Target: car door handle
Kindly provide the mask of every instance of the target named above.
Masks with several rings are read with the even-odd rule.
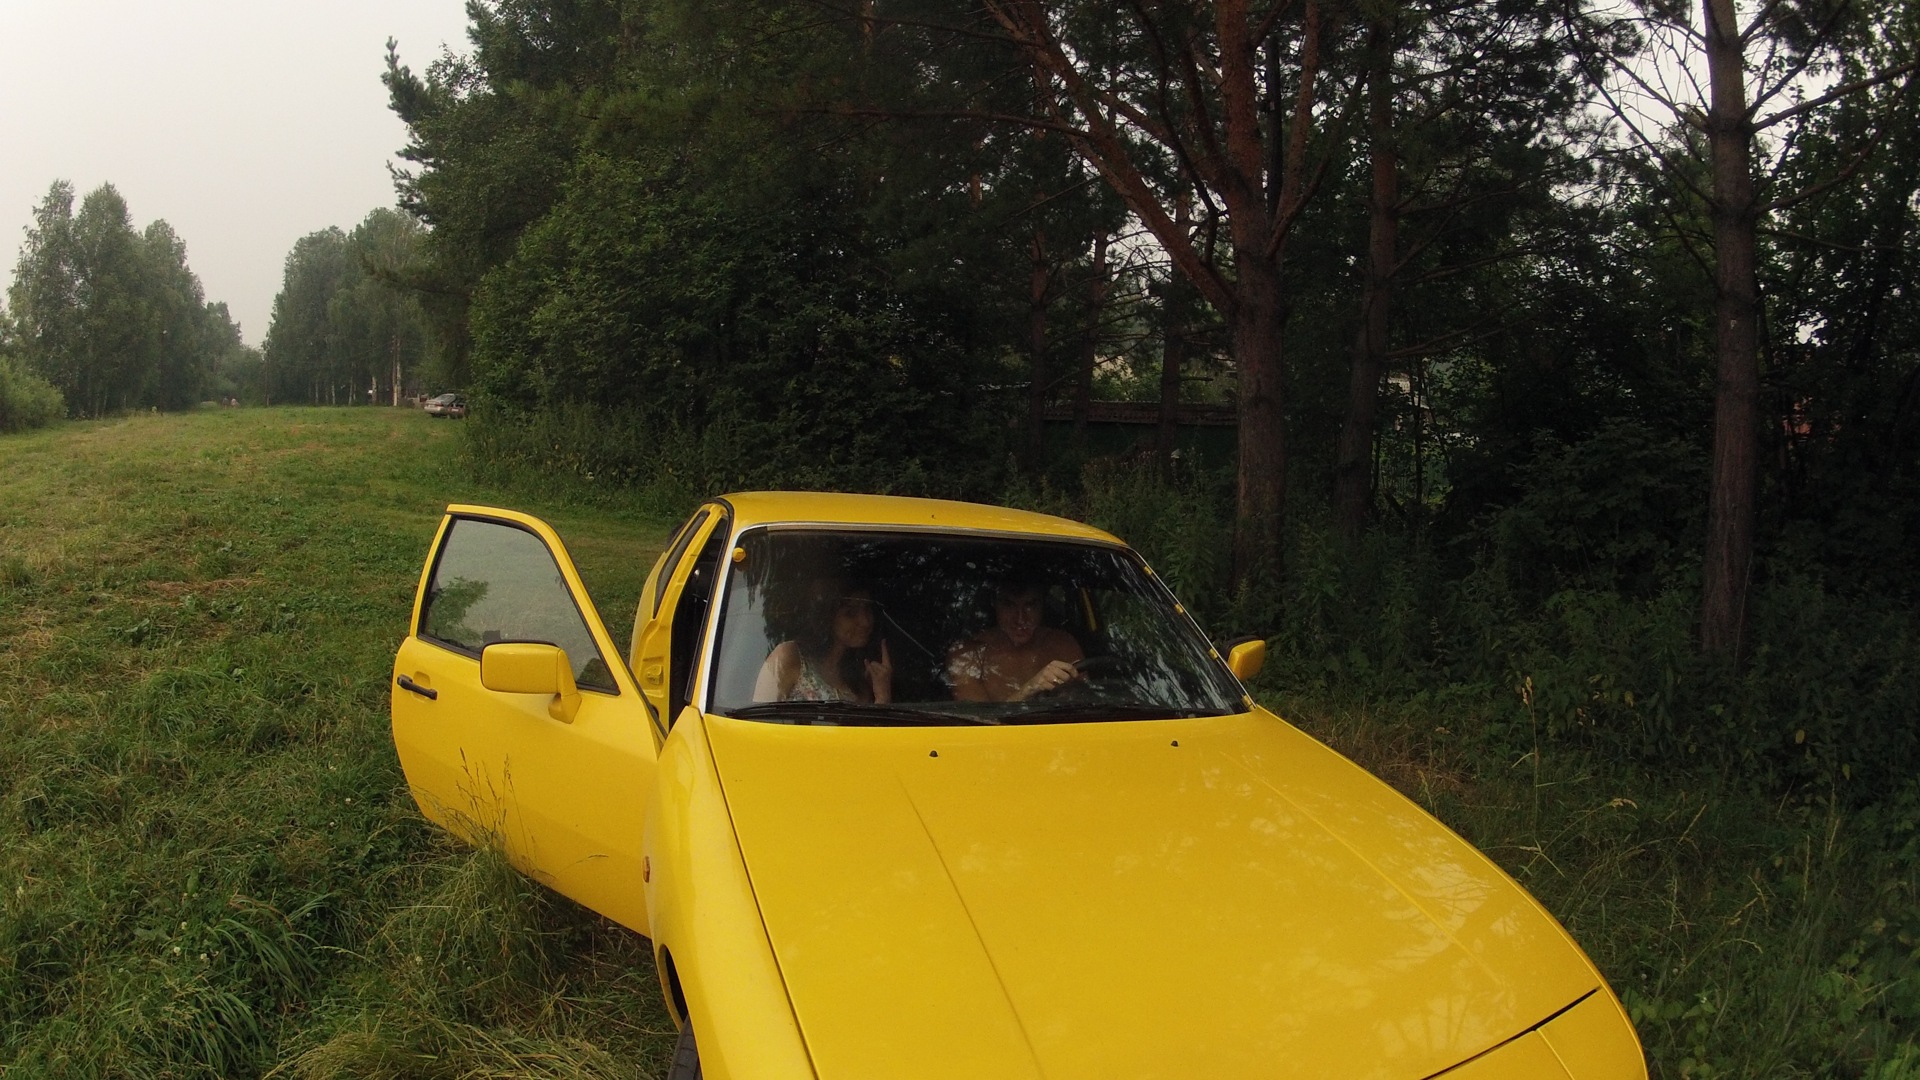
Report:
[[[397,684],[403,689],[407,690],[431,700],[437,700],[438,694],[436,690],[419,685],[408,675],[402,674],[397,677]]]

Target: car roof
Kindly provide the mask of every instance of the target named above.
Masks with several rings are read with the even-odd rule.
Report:
[[[759,491],[728,494],[717,499],[732,507],[736,528],[781,524],[874,525],[1022,534],[1118,544],[1122,541],[1101,529],[1060,517],[1004,507],[956,501],[844,493]]]

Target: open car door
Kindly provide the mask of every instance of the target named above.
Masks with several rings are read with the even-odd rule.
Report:
[[[701,650],[724,546],[730,532],[731,516],[725,504],[704,505],[678,532],[655,567],[643,592],[636,616],[631,665],[663,736],[691,700],[697,676],[694,663]]]
[[[625,668],[563,544],[548,524],[519,512],[476,506],[449,506],[420,581],[409,631],[395,659],[391,710],[396,748],[410,788],[426,816],[473,843],[496,843],[516,866],[566,896],[641,933],[647,932],[642,863],[642,821],[654,782],[658,742],[635,681]]]

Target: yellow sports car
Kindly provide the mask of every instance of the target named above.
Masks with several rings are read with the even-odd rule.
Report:
[[[681,1035],[673,1076],[724,1080],[1055,1080],[1317,1078],[1400,1080],[1627,1080],[1647,1075],[1636,1036],[1605,980],[1555,921],[1492,863],[1401,795],[1251,701],[1241,685],[1264,656],[1256,641],[1219,653],[1138,555],[1108,533],[1058,518],[964,503],[826,494],[748,493],[712,500],[676,532],[648,579],[626,656],[608,636],[557,534],[526,514],[474,506],[450,506],[420,580],[410,631],[395,660],[392,717],[398,755],[422,812],[459,835],[497,844],[530,876],[650,938]]]

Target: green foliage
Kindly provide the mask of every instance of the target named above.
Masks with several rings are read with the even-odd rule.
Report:
[[[1770,790],[1823,791],[1855,806],[1883,800],[1920,766],[1920,739],[1911,722],[1912,701],[1920,700],[1920,618],[1903,598],[1838,590],[1782,561],[1771,563],[1754,596],[1752,662],[1738,674],[1700,655],[1692,638],[1698,590],[1668,518],[1654,511],[1693,463],[1675,447],[1614,430],[1541,460],[1522,500],[1444,547],[1430,534],[1378,530],[1349,546],[1309,512],[1300,512],[1290,540],[1289,577],[1270,593],[1232,593],[1228,584],[1230,477],[1223,473],[1181,472],[1169,482],[1148,465],[1090,464],[1076,496],[1051,489],[1016,495],[1019,503],[1091,521],[1136,545],[1219,641],[1254,631],[1270,639],[1269,684],[1331,696],[1472,702],[1480,719],[1457,732],[1496,756],[1533,754],[1543,741],[1672,773],[1739,777]],[[1477,552],[1462,569],[1460,549]]]
[[[63,394],[66,412],[92,417],[130,408],[181,409],[199,403],[221,358],[239,346],[239,333],[224,304],[207,304],[199,281],[187,265],[185,244],[165,221],[154,221],[142,232],[135,232],[124,200],[109,183],[88,194],[75,213],[71,184],[57,180],[36,209],[10,288],[13,352]]]
[[[25,364],[0,354],[0,433],[23,431],[46,426],[65,415],[65,403],[58,389],[26,368]]]
[[[1569,445],[1543,433],[1514,477],[1515,501],[1491,513],[1479,527],[1491,559],[1508,579],[1532,593],[1545,594],[1564,588],[1614,589],[1633,596],[1651,595],[1670,583],[1700,544],[1704,463],[1695,449],[1676,438],[1661,438],[1637,424],[1609,419],[1585,440]]]
[[[239,358],[238,373],[253,380],[240,383],[249,401],[298,401],[313,404],[394,404],[402,396],[422,391],[428,332],[420,301],[407,285],[418,262],[424,232],[413,218],[390,209],[374,209],[350,234],[331,227],[300,237],[286,259],[282,288],[277,295],[260,359]]]
[[[431,226],[422,288],[461,299],[432,318],[467,333],[464,358],[484,407],[474,426],[512,425],[475,446],[512,448],[517,461],[530,456],[517,433],[547,423],[534,415],[586,405],[628,415],[648,446],[668,436],[711,444],[710,427],[752,446],[748,468],[720,469],[721,475],[870,489],[983,492],[1003,455],[1010,397],[1025,373],[1013,345],[1026,320],[1028,247],[1038,229],[1063,280],[1090,247],[1098,189],[1061,142],[1039,143],[984,124],[877,125],[839,113],[843,105],[917,108],[936,103],[900,33],[876,38],[847,21],[783,5],[660,3],[571,6],[516,2],[476,10],[471,54],[443,59],[418,76],[392,57],[386,83],[413,140],[405,154],[420,167],[401,177],[402,202]],[[1080,353],[1086,330],[1076,324],[1050,341],[1046,355],[1057,362]],[[631,469],[605,462],[590,469],[600,484]],[[1061,286],[1049,302],[1073,316],[1062,297],[1086,292]]]
[[[477,449],[510,453],[598,483],[654,485],[660,463],[690,460],[652,452],[697,443],[705,476],[731,486],[766,484],[957,492],[979,490],[978,471],[953,466],[986,456],[981,419],[965,410],[968,358],[933,320],[891,289],[869,255],[821,242],[846,231],[820,228],[848,210],[830,191],[780,193],[744,216],[741,203],[757,195],[729,184],[696,182],[671,167],[650,168],[590,155],[550,215],[528,232],[515,256],[487,276],[473,302],[476,389],[493,407],[476,417]],[[535,433],[551,433],[550,452],[539,451]]]

